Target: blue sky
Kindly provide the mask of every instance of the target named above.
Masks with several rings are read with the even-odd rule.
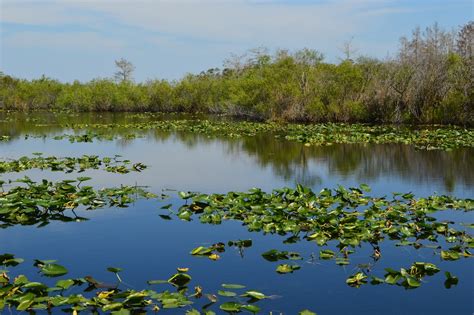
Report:
[[[327,61],[337,62],[344,42],[351,39],[358,54],[383,58],[396,52],[400,36],[407,35],[417,26],[424,27],[431,25],[436,21],[445,29],[454,29],[474,18],[473,0],[293,0],[263,0],[257,1],[243,0],[163,1],[141,0],[73,0],[51,1],[1,0],[0,25],[0,70],[8,74],[23,78],[37,78],[43,74],[64,81],[80,80],[85,81],[100,77],[111,77],[114,71],[114,60],[123,57],[131,61],[136,67],[135,76],[137,82],[149,79],[178,79],[188,72],[195,73],[213,67],[221,67],[224,60],[234,54],[241,54],[252,48],[264,46],[272,50],[282,48],[293,50],[306,47],[318,50],[324,54]]]

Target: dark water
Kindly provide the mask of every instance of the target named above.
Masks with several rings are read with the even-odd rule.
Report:
[[[17,227],[0,230],[0,252],[12,252],[30,262],[34,259],[55,259],[69,268],[71,278],[91,274],[100,280],[113,281],[113,276],[105,270],[109,265],[125,268],[122,277],[131,288],[140,289],[146,287],[146,279],[167,279],[178,267],[189,267],[195,285],[200,284],[207,291],[217,291],[222,283],[240,283],[278,298],[258,303],[264,314],[277,311],[287,314],[295,314],[306,307],[320,314],[472,314],[474,310],[474,264],[468,259],[445,263],[429,249],[416,250],[397,248],[388,242],[382,245],[382,259],[373,267],[374,275],[383,276],[385,267],[397,268],[410,266],[415,261],[433,262],[443,271],[425,281],[417,290],[406,290],[397,286],[381,285],[377,286],[365,285],[358,289],[347,286],[344,279],[357,271],[357,264],[371,263],[370,249],[363,247],[351,256],[351,265],[344,267],[336,266],[333,261],[310,260],[312,252],[317,256],[320,248],[314,243],[304,241],[296,244],[283,244],[284,236],[250,233],[237,222],[228,222],[215,226],[177,220],[165,221],[158,216],[165,211],[159,209],[164,203],[143,200],[126,209],[107,209],[84,212],[90,221],[75,223],[53,223],[43,228]],[[419,196],[446,194],[468,198],[474,197],[474,149],[463,149],[450,152],[434,151],[418,151],[406,145],[337,145],[326,147],[306,147],[301,144],[276,139],[269,134],[240,139],[212,138],[196,134],[149,132],[143,139],[70,143],[66,140],[24,138],[25,134],[55,134],[67,131],[51,124],[68,121],[81,122],[130,122],[164,118],[123,115],[82,115],[71,118],[46,115],[8,115],[0,123],[0,134],[13,135],[14,141],[0,143],[0,158],[15,158],[35,152],[62,157],[89,154],[103,156],[120,155],[135,162],[141,162],[149,166],[144,172],[122,175],[90,170],[80,175],[36,170],[2,175],[3,180],[28,175],[34,180],[45,178],[57,180],[79,176],[91,176],[96,187],[139,184],[149,186],[149,190],[160,194],[163,189],[209,192],[244,191],[256,186],[266,190],[303,183],[317,191],[325,187],[354,186],[364,183],[371,185],[374,196],[389,195],[393,192],[412,192]],[[189,251],[198,246],[240,239],[252,239],[253,246],[245,250],[242,258],[237,250],[228,249],[217,262],[190,256]],[[280,275],[275,272],[277,264],[265,261],[260,254],[272,248],[300,252],[305,258],[301,269],[292,274]],[[457,286],[449,290],[443,288],[444,270],[449,270],[461,280]],[[473,223],[472,214],[447,214],[446,218]],[[37,278],[28,262],[14,269]]]

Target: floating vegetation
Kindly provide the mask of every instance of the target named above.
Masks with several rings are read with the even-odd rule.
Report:
[[[370,276],[370,284],[377,285],[384,283],[390,285],[395,285],[402,286],[407,289],[413,289],[419,287],[421,284],[423,279],[428,276],[433,276],[441,270],[437,266],[431,263],[421,262],[415,262],[408,269],[402,268],[398,271],[390,268],[386,268],[384,278],[374,277],[376,276]],[[369,277],[366,272],[359,272],[349,277],[345,282],[350,286],[355,287],[359,287],[364,284],[367,284]],[[446,279],[444,285],[448,290],[453,286],[458,284],[458,278],[454,276],[449,272],[445,272]]]
[[[209,247],[200,246],[194,249],[190,252],[191,255],[196,256],[207,257],[212,260],[216,260],[220,259],[220,257],[218,253],[221,253],[225,251],[225,244],[223,243],[216,243]]]
[[[51,311],[60,309],[64,312],[73,314],[88,313],[100,311],[117,315],[148,312],[156,312],[161,310],[174,309],[184,308],[181,312],[188,314],[216,314],[211,308],[216,308],[231,313],[245,310],[255,314],[260,312],[260,308],[254,304],[268,298],[264,293],[254,290],[244,290],[245,286],[236,284],[221,284],[226,290],[219,290],[217,294],[205,292],[201,286],[195,285],[193,290],[189,287],[192,279],[188,268],[178,268],[176,273],[166,280],[151,280],[147,282],[149,286],[166,284],[176,290],[166,289],[162,291],[157,291],[149,288],[138,290],[128,288],[119,275],[121,268],[110,267],[106,269],[115,274],[118,283],[108,284],[99,281],[90,276],[79,278],[61,278],[55,282],[55,286],[49,286],[45,283],[30,280],[24,275],[10,275],[9,270],[2,270],[0,274],[0,312],[6,307],[20,311],[27,311],[33,314],[38,311]],[[35,260],[34,265],[38,269],[41,276],[52,278],[62,277],[68,273],[68,269],[53,260]],[[4,268],[14,267],[24,262],[22,258],[16,258],[11,254],[1,254],[0,263]],[[202,313],[190,306],[203,299]],[[84,287],[84,294],[78,293],[80,287]],[[220,302],[220,298],[225,300]]]
[[[32,158],[24,156],[18,159],[12,159],[0,160],[0,173],[19,172],[31,169],[36,169],[58,171],[69,173],[74,172],[72,171],[82,172],[88,169],[97,169],[102,168],[108,172],[124,174],[133,171],[139,172],[146,169],[146,165],[139,163],[132,164],[130,160],[120,160],[121,155],[116,155],[113,157],[107,157],[99,158],[99,156],[93,155],[84,155],[81,157],[68,157],[60,158],[53,156],[43,157],[41,153],[34,153],[36,156]]]
[[[89,131],[85,132],[87,133],[81,134],[68,134],[58,135],[53,137],[54,140],[60,140],[67,139],[70,143],[79,142],[93,142],[94,139],[108,141],[118,139],[118,138],[123,139],[131,140],[142,136],[132,133],[120,136],[120,137],[110,134],[101,133],[97,133]]]
[[[474,147],[474,130],[460,127],[443,127],[435,125],[430,125],[413,128],[409,126],[330,123],[320,124],[286,124],[251,122],[244,121],[236,122],[190,119],[164,120],[118,124],[102,124],[98,123],[90,124],[60,124],[62,128],[72,129],[77,132],[86,129],[86,133],[66,134],[53,136],[53,139],[60,140],[67,139],[71,142],[91,142],[98,140],[132,139],[145,136],[139,131],[150,131],[187,132],[205,135],[211,137],[225,137],[236,138],[252,136],[262,133],[272,133],[275,137],[311,145],[356,144],[364,143],[383,144],[401,144],[412,145],[419,150],[450,150],[463,147]],[[27,135],[24,137],[46,138],[46,135]],[[5,137],[4,142],[9,140],[9,136],[0,136]],[[131,134],[130,129],[137,132]]]
[[[34,182],[29,177],[25,177],[15,181],[9,181],[9,183],[26,184],[16,186],[7,191],[0,192],[0,227],[6,227],[17,224],[26,225],[30,225],[40,223],[40,227],[47,224],[52,220],[66,221],[76,221],[85,219],[77,216],[73,210],[81,206],[88,210],[108,206],[121,207],[125,207],[134,202],[137,197],[151,198],[156,196],[137,186],[124,186],[94,190],[92,186],[83,186],[82,183],[92,178],[88,177],[79,177],[75,180],[64,180],[55,183],[47,180],[40,182]],[[73,215],[72,217],[65,214],[66,210],[70,210]],[[4,181],[0,181],[0,186],[3,190]]]
[[[266,260],[271,262],[275,262],[281,260],[299,260],[303,259],[299,253],[295,252],[281,251],[274,249],[272,249],[262,254],[262,257]]]
[[[364,143],[386,144],[390,143],[412,145],[418,149],[425,150],[450,150],[461,147],[474,147],[474,130],[451,127],[428,126],[424,128],[415,129],[404,126],[378,125],[348,124],[328,124],[296,125],[288,124],[286,134],[282,136],[288,140],[301,142],[307,145],[327,145],[347,143],[347,144]]]
[[[208,247],[202,246],[193,249],[190,253],[191,255],[199,257],[206,257],[212,260],[216,260],[220,259],[219,254],[225,252],[226,245],[221,242],[212,245]],[[229,241],[227,244],[228,247],[235,247],[238,249],[239,253],[242,258],[244,257],[244,249],[251,247],[253,243],[252,240],[236,240],[234,241]]]
[[[346,124],[329,123],[325,124],[285,124],[249,122],[230,122],[203,120],[173,120],[123,124],[67,124],[62,127],[77,129],[99,129],[102,133],[93,133],[89,131],[85,135],[73,136],[67,135],[55,137],[60,140],[65,137],[91,140],[95,138],[108,140],[103,130],[123,129],[130,130],[152,130],[189,132],[214,136],[236,137],[253,136],[259,133],[274,133],[276,137],[299,142],[309,145],[324,145],[366,143],[385,144],[389,143],[413,145],[418,149],[429,150],[437,149],[442,150],[449,150],[460,147],[474,147],[474,130],[455,127],[428,126],[416,129],[405,126],[380,125]],[[127,135],[126,138],[133,138],[133,135]],[[114,139],[112,135],[109,139]]]
[[[447,196],[432,196],[425,198],[415,198],[413,194],[404,194],[394,193],[391,200],[384,197],[377,198],[366,195],[370,188],[366,185],[347,189],[341,186],[334,190],[324,189],[318,194],[299,184],[296,189],[284,188],[268,193],[256,188],[244,193],[232,192],[225,194],[203,194],[180,192],[180,198],[192,201],[180,207],[177,214],[180,219],[190,221],[196,215],[201,223],[212,224],[220,224],[225,220],[234,220],[242,222],[250,232],[261,232],[290,236],[283,242],[294,243],[304,239],[315,243],[321,247],[336,243],[335,250],[327,249],[320,250],[319,255],[320,260],[334,260],[337,265],[349,265],[350,256],[359,247],[366,243],[372,247],[372,260],[377,261],[383,256],[379,244],[386,240],[391,240],[398,246],[410,246],[415,249],[432,247],[442,260],[450,261],[473,256],[469,250],[474,247],[474,238],[463,229],[457,230],[453,221],[440,221],[433,216],[437,212],[449,210],[466,211],[474,211],[474,199],[458,199]],[[404,268],[397,272],[390,270],[383,281],[373,279],[372,284],[385,283],[413,287],[424,277],[434,273],[435,266],[428,263],[416,263],[407,272]],[[272,249],[262,254],[263,259],[272,262],[283,260],[302,260],[300,253]],[[347,281],[349,285],[357,287],[367,282],[368,272],[360,272],[350,277]],[[194,255],[209,256],[217,253],[219,247],[215,244],[210,247],[199,247],[190,252]],[[298,264],[283,263],[277,266],[277,273],[291,273],[301,268]]]
[[[473,241],[465,231],[459,231],[451,227],[455,222],[439,221],[430,215],[439,211],[454,210],[472,211],[474,207],[474,199],[459,199],[447,196],[432,196],[425,198],[415,198],[413,194],[393,193],[393,199],[371,197],[365,194],[363,190],[370,190],[366,184],[358,188],[345,188],[341,186],[333,190],[325,188],[316,194],[311,189],[298,185],[296,189],[286,188],[273,190],[270,194],[256,188],[244,193],[232,192],[225,194],[180,193],[181,198],[193,200],[190,204],[180,206],[177,216],[184,220],[191,220],[193,215],[197,215],[202,223],[219,224],[224,220],[238,220],[248,227],[249,231],[262,231],[266,233],[291,234],[295,236],[301,236],[322,246],[331,240],[339,240],[341,246],[356,247],[362,242],[376,243],[386,238],[398,241],[398,245],[409,245],[415,247],[424,246],[419,242],[423,240],[437,242],[443,237],[448,243],[464,243]]]
[[[134,133],[130,133],[123,135],[116,135],[109,133],[99,133],[88,130],[84,133],[76,134],[64,134],[53,136],[52,139],[57,140],[63,140],[65,139],[72,143],[91,143],[98,140],[101,141],[110,141],[120,139],[132,140],[144,136]],[[31,135],[27,134],[24,138],[25,140],[29,138],[38,138],[45,139],[49,137],[45,135]]]

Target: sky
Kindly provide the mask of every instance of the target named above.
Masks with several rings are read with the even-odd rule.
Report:
[[[260,47],[295,50],[307,47],[322,52],[327,62],[337,62],[342,56],[342,45],[350,40],[357,54],[383,58],[396,54],[400,36],[408,36],[416,26],[424,28],[438,22],[441,27],[448,30],[456,29],[474,18],[474,0],[254,0],[153,1],[149,0],[35,0],[0,0],[0,71],[16,77],[31,79],[44,75],[66,82],[75,80],[86,81],[96,78],[111,78],[115,70],[115,59],[124,58],[132,62],[136,68],[134,75],[136,81],[141,82],[151,79],[178,79],[187,73],[196,73],[214,67],[222,67],[224,60],[234,55],[240,55],[253,48]]]

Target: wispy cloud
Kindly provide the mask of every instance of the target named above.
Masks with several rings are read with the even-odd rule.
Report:
[[[447,5],[445,0],[418,1],[404,0],[180,0],[167,1],[134,0],[0,0],[1,40],[2,64],[6,66],[6,71],[16,71],[13,65],[20,64],[18,57],[41,52],[46,53],[45,49],[72,50],[76,53],[83,51],[94,51],[102,54],[102,59],[129,56],[137,59],[137,77],[153,77],[152,69],[158,69],[163,76],[178,77],[187,70],[192,71],[210,66],[216,66],[232,52],[239,53],[253,47],[262,46],[295,49],[305,47],[315,48],[326,54],[330,60],[336,60],[341,54],[338,48],[346,40],[352,38],[360,53],[383,57],[396,46],[399,37],[408,33],[417,25],[425,26],[437,20],[449,27],[461,24],[472,15],[472,4],[470,0],[451,0]],[[77,65],[78,74],[83,70]],[[148,65],[140,68],[139,63]]]
[[[375,4],[380,6],[388,1],[359,0],[302,2],[298,5],[290,5],[286,2],[276,1],[265,1],[265,6],[259,5],[263,2],[239,1],[115,1],[100,0],[98,1],[54,1],[42,2],[7,1],[3,4],[2,22],[41,25],[55,25],[78,24],[87,25],[99,23],[106,16],[114,19],[118,23],[141,28],[145,30],[199,39],[246,42],[289,40],[293,41],[304,40],[308,38],[336,38],[349,31],[363,30],[371,22],[362,18],[361,10]],[[81,14],[81,12],[95,12],[96,14]]]

